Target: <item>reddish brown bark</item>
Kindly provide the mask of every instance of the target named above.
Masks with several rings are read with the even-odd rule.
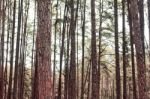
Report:
[[[36,85],[33,87],[37,87],[38,94],[37,92],[38,97],[35,98],[38,99],[51,99],[52,95],[52,85],[51,76],[52,78],[51,71],[51,39],[51,29],[50,10],[50,6],[51,0],[38,0],[37,5],[37,10],[38,22],[38,26],[36,42],[36,54],[37,60],[36,58],[37,73],[38,81],[36,81]]]
[[[137,88],[136,83],[135,70],[135,60],[134,55],[135,57],[134,50],[133,39],[133,35],[132,28],[133,30],[132,25],[132,21],[130,9],[130,0],[127,0],[128,12],[128,14],[129,18],[128,16],[129,24],[130,34],[130,38],[131,52],[131,60],[132,66],[131,64],[132,68],[132,79],[133,93],[133,99],[137,99]]]
[[[141,33],[139,32],[142,32],[140,28],[139,18],[138,16],[139,12],[138,14],[138,9],[137,0],[131,0],[130,3],[131,1],[131,6],[130,8],[131,12],[131,16],[133,24],[133,35],[134,33],[133,37],[135,45],[136,53],[137,66],[138,76],[138,85],[139,95],[139,99],[147,99],[146,94],[146,72],[144,58],[144,52],[143,45],[141,37]]]

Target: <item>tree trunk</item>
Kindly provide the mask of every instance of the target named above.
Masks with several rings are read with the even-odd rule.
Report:
[[[70,61],[70,66],[69,75],[69,79],[70,83],[69,81],[69,85],[68,89],[69,87],[68,92],[68,99],[76,99],[77,97],[76,98],[77,93],[76,86],[76,53],[75,52],[76,48],[75,45],[76,47],[75,38],[75,29],[76,23],[75,22],[75,18],[74,11],[75,13],[74,8],[74,0],[72,0],[70,1],[71,11],[71,16],[70,31],[71,42],[71,46]]]
[[[120,70],[119,55],[119,47],[118,40],[119,42],[118,37],[118,7],[117,0],[114,0],[114,10],[115,24],[115,51],[116,65],[116,99],[120,99],[121,97],[121,89],[120,74]]]
[[[51,1],[49,0],[38,0],[37,3],[37,7],[38,25],[37,30],[36,47],[36,60],[37,74],[37,78],[34,79],[38,79],[34,87],[37,87],[37,91],[36,95],[39,95],[35,98],[38,99],[51,99],[52,97],[52,84],[51,77],[52,79],[51,68],[51,24],[50,15],[51,17],[50,11]]]
[[[12,99],[12,85],[13,75],[12,77],[13,73],[13,67],[14,61],[13,63],[14,57],[14,43],[15,35],[15,31],[16,17],[16,0],[14,0],[13,7],[13,20],[12,33],[11,38],[11,42],[10,46],[11,44],[10,49],[11,49],[10,54],[10,65],[9,78],[8,92],[8,94],[7,98],[10,99]]]
[[[122,0],[122,18],[123,22],[122,27],[123,25],[122,29],[123,27],[123,99],[127,99],[127,85],[126,81],[127,83],[126,78],[127,78],[126,75],[127,77],[126,73],[127,59],[126,53],[127,49],[126,40],[126,35],[125,31],[126,33],[125,28],[125,0]]]
[[[132,21],[130,9],[130,2],[131,1],[127,0],[128,10],[128,15],[129,19],[128,17],[129,21],[129,25],[130,33],[130,38],[131,52],[131,61],[132,65],[131,63],[132,69],[132,79],[133,93],[133,99],[137,99],[137,88],[136,83],[135,70],[135,62],[134,55],[135,57],[134,51],[133,38],[133,34],[132,29],[133,31],[132,25]]]
[[[84,68],[85,68],[84,64],[85,60],[84,61],[85,52],[84,54],[85,48],[85,18],[86,18],[85,14],[86,8],[85,9],[86,5],[86,0],[84,0],[84,3],[83,12],[81,12],[81,18],[82,24],[81,22],[82,26],[82,69],[81,74],[82,72],[81,77],[81,99],[84,99]],[[82,13],[83,13],[83,14],[82,15]]]
[[[150,0],[147,0],[148,10],[148,16],[149,28],[149,67],[150,65]]]
[[[140,26],[138,14],[139,14],[138,11],[138,5],[137,0],[133,0],[129,1],[131,2],[131,9],[130,7],[132,21],[133,23],[133,33],[134,33],[133,37],[135,45],[136,53],[137,68],[138,74],[138,83],[139,99],[147,99],[146,94],[146,71],[145,66],[144,55],[143,42],[142,44],[141,33],[139,33],[143,31],[140,30]]]
[[[98,73],[97,58],[97,52],[96,48],[97,50],[96,45],[96,26],[95,22],[96,24],[95,15],[95,0],[91,0],[91,31],[92,29],[91,34],[91,47],[92,47],[91,51],[91,55],[92,69],[92,92],[91,99],[99,99],[99,89],[98,84],[99,80],[98,77]]]
[[[18,70],[19,72],[19,68],[20,62],[19,64],[20,61],[19,60],[20,56],[19,58],[20,54],[19,52],[20,48],[20,42],[21,28],[22,17],[23,9],[23,0],[19,0],[18,5],[19,6],[18,11],[18,20],[17,35],[16,46],[16,50],[15,54],[16,52],[15,56],[16,54],[15,59],[15,67],[14,76],[13,91],[13,99],[19,99],[17,98],[18,92],[18,85],[17,87],[18,83],[18,72],[19,74]]]
[[[140,31],[141,35],[142,45],[144,57],[144,63],[145,61],[145,49],[144,36],[144,24],[145,26],[144,21],[145,21],[144,18],[144,3],[143,5],[144,1],[145,0],[138,0],[139,16],[140,22],[140,29],[141,33]],[[146,68],[146,67],[145,66],[145,68]]]
[[[1,38],[1,40],[0,44],[1,42],[0,47],[1,47],[0,50],[1,55],[0,56],[0,97],[3,99],[4,91],[4,48],[5,42],[4,44],[5,39],[4,34],[5,36],[5,0],[2,0],[2,5],[1,4],[0,6],[2,6],[2,8],[1,10],[0,8],[1,12],[1,17],[2,17],[0,25],[1,24],[2,24],[2,28],[1,32],[2,32],[1,36],[0,40]]]

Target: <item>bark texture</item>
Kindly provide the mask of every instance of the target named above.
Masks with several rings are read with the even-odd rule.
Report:
[[[144,52],[143,45],[141,37],[141,32],[142,32],[140,28],[140,24],[138,14],[139,14],[138,11],[138,4],[137,0],[133,0],[129,1],[131,2],[131,8],[130,6],[131,12],[131,16],[133,24],[133,36],[136,52],[137,67],[138,75],[138,85],[139,95],[139,99],[147,99],[146,94],[146,72],[144,58],[145,60],[144,56]]]
[[[117,0],[114,0],[114,11],[115,23],[114,21],[115,25],[115,55],[116,63],[115,61],[116,65],[116,99],[121,99],[121,87],[120,74],[120,70],[119,55],[119,46],[118,41],[119,43],[118,34],[118,4]]]
[[[91,99],[99,99],[99,89],[98,85],[99,81],[98,76],[98,70],[97,61],[97,57],[96,42],[96,26],[95,22],[96,24],[95,15],[95,0],[91,0],[91,31],[92,29],[91,34],[91,47],[92,47],[91,51],[91,55],[92,69],[92,92]]]
[[[50,9],[51,1],[49,0],[38,0],[37,5],[37,10],[38,22],[36,44],[36,59],[37,73],[38,81],[36,81],[36,83],[35,87],[37,87],[38,93],[36,94],[39,96],[35,98],[37,99],[51,99],[52,95],[52,85],[51,76],[52,78],[51,71],[51,47],[50,49],[51,43],[51,26],[50,13]]]

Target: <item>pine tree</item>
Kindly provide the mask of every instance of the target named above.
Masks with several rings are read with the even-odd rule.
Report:
[[[99,80],[98,77],[98,73],[97,58],[97,51],[96,47],[97,49],[96,44],[96,27],[95,12],[95,0],[91,0],[91,57],[92,71],[92,92],[91,99],[99,99],[99,89],[98,84]]]
[[[119,47],[118,40],[119,42],[118,37],[118,4],[117,0],[114,0],[114,10],[115,24],[115,52],[116,66],[116,99],[121,99],[121,89],[120,74],[120,70],[119,55]]]
[[[131,12],[131,16],[133,24],[133,33],[134,33],[133,37],[135,46],[136,54],[137,67],[138,75],[138,85],[139,99],[147,99],[146,94],[146,71],[144,57],[144,52],[141,34],[140,32],[142,32],[140,28],[140,25],[139,20],[140,20],[138,16],[139,13],[138,8],[138,4],[137,0],[133,0],[129,1],[131,2],[130,10]]]
[[[38,88],[35,91],[36,98],[34,99],[51,99],[52,97],[52,82],[51,77],[52,79],[51,64],[51,22],[50,18],[51,16],[50,11],[51,1],[49,0],[38,0],[37,3],[37,15],[38,19],[37,28],[36,47],[36,65],[37,71],[36,69],[36,74],[35,74],[37,78],[34,79],[36,79],[34,87]]]

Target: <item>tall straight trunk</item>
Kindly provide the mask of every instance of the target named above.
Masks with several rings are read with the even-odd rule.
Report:
[[[74,32],[78,31],[77,32],[78,33],[74,35],[77,35],[74,37],[76,42],[75,43],[76,48],[75,52],[76,56],[74,57],[76,60],[76,99],[78,99],[79,95],[79,66],[78,53],[78,45],[79,47],[78,38],[79,40],[78,32],[79,31],[78,26],[78,17],[79,5],[79,1],[81,0],[77,0],[75,4],[76,4],[75,14],[74,19],[75,17],[74,22]],[[77,27],[77,28],[76,29],[76,27]]]
[[[139,99],[147,99],[146,92],[146,73],[144,57],[144,52],[143,45],[141,37],[141,33],[139,32],[142,32],[140,28],[140,26],[138,14],[139,14],[138,11],[138,4],[137,0],[131,0],[130,3],[131,1],[131,6],[130,8],[131,12],[131,16],[133,24],[133,33],[134,33],[133,37],[135,45],[136,53],[137,68],[138,76],[138,83]]]
[[[148,57],[149,61],[149,68],[150,66],[150,0],[147,0],[148,12],[148,22],[149,34],[149,53],[148,51],[149,55]],[[149,74],[150,74],[150,73],[149,72]],[[149,77],[150,79],[150,76]]]
[[[14,44],[15,34],[15,30],[16,16],[16,0],[14,0],[13,7],[13,20],[12,33],[11,38],[11,42],[10,46],[11,44],[10,49],[11,47],[10,56],[10,65],[9,78],[8,92],[8,94],[7,98],[10,99],[12,99],[12,85],[13,75],[12,77],[13,73],[13,67],[14,61],[13,63],[14,57]]]
[[[84,48],[86,48],[84,47],[85,46],[85,18],[87,17],[85,15],[86,8],[85,7],[86,7],[86,0],[84,0],[84,8],[83,8],[83,12],[81,13],[81,18],[82,18],[82,71],[81,72],[83,73],[81,74],[81,99],[84,99],[84,63],[85,61],[84,61],[84,56],[86,56],[84,55],[84,52],[85,51]],[[82,14],[83,13],[83,14]]]
[[[62,69],[63,61],[64,51],[64,47],[65,41],[64,43],[65,37],[66,32],[65,34],[66,30],[66,20],[64,20],[63,25],[62,38],[61,46],[60,53],[60,65],[59,63],[60,67],[59,79],[58,90],[58,99],[61,99],[62,93]],[[68,13],[67,8],[65,5],[64,15],[64,19],[66,14],[67,16],[67,11]],[[57,20],[57,19],[56,18],[56,20]]]
[[[120,70],[119,55],[119,47],[118,40],[119,42],[118,37],[118,4],[117,0],[114,0],[114,10],[115,24],[115,52],[116,66],[116,99],[121,99],[121,87],[120,74]]]
[[[1,38],[1,43],[0,41],[1,45],[0,47],[2,48],[0,50],[1,54],[0,57],[1,55],[0,60],[1,61],[0,64],[1,62],[0,67],[0,97],[3,99],[4,91],[4,46],[5,36],[4,38],[5,32],[5,0],[2,0],[2,7],[1,12],[2,10],[1,14],[2,12],[2,22],[1,20],[2,23],[0,23],[1,24],[2,24],[2,30],[1,33],[2,31]]]
[[[37,28],[36,47],[36,60],[37,74],[35,74],[37,77],[37,81],[35,82],[35,86],[33,86],[37,88],[36,92],[37,91],[36,95],[37,95],[36,99],[51,99],[52,97],[52,82],[51,77],[52,79],[51,68],[51,19],[50,21],[51,15],[50,11],[51,5],[51,0],[38,0],[37,3],[37,15],[38,19]]]
[[[66,58],[65,71],[65,75],[64,88],[64,98],[67,99],[68,99],[68,93],[69,79],[69,55],[70,41],[70,35],[69,30],[69,26],[67,23],[67,39],[66,50],[67,48],[66,55],[67,53]]]
[[[126,41],[126,37],[125,24],[125,0],[122,0],[122,15],[123,25],[122,23],[123,28],[122,26],[123,32],[123,99],[127,99],[127,84],[126,81],[127,83],[126,78],[127,78],[126,71],[127,62],[126,49],[127,48]]]
[[[74,6],[74,0],[72,0],[70,1],[71,11],[71,18],[70,22],[71,20],[70,27],[70,32],[71,42],[71,46],[70,61],[70,66],[69,77],[69,81],[70,81],[69,85],[68,96],[69,94],[68,99],[76,99],[77,97],[76,98],[77,93],[75,92],[77,92],[76,87],[76,56],[75,52],[76,48],[75,45],[76,47],[75,38],[75,26],[76,26],[75,22],[75,18],[74,11],[75,13]]]
[[[78,54],[79,50],[78,52],[79,45],[79,41],[78,43],[79,37],[79,31],[78,33],[79,29],[77,28],[76,40],[76,83],[77,93],[76,91],[77,95],[76,94],[77,98],[78,99],[79,97],[79,72],[80,74],[79,67],[79,55]],[[78,28],[78,20],[77,22],[77,26]]]
[[[81,2],[78,2],[82,0],[77,0],[76,3],[75,17],[74,26],[75,24],[74,29],[74,31],[78,33],[75,34],[76,39],[75,37],[76,43],[75,47],[76,45],[76,99],[80,98],[79,97],[79,61],[78,58],[79,60],[78,53],[78,48],[79,44],[78,39],[79,41],[79,37],[78,30],[79,32],[78,25],[78,18],[79,4]],[[77,28],[76,29],[76,27],[77,27]]]
[[[144,63],[145,61],[145,48],[144,35],[144,24],[145,26],[144,21],[145,21],[144,16],[144,0],[138,0],[139,16],[140,22],[140,29],[141,33],[140,31],[141,35],[142,45],[144,57]],[[146,67],[145,66],[145,68],[146,68]]]
[[[99,5],[99,18],[100,16],[99,25],[99,47],[98,45],[99,50],[98,61],[98,86],[97,86],[99,89],[98,88],[99,97],[100,99],[100,85],[101,73],[101,47],[102,43],[101,45],[102,39],[102,25],[103,19],[102,21],[103,17],[102,19],[103,9],[103,0],[100,0]]]
[[[150,65],[150,0],[147,0],[148,10],[148,16],[149,28],[149,67]]]
[[[99,99],[99,94],[98,81],[99,83],[98,74],[98,70],[97,61],[97,57],[96,42],[96,27],[95,12],[95,0],[91,0],[91,47],[92,47],[91,51],[91,55],[92,69],[92,90],[91,99]]]
[[[132,79],[133,93],[133,99],[137,99],[137,88],[136,83],[135,70],[135,62],[134,55],[135,57],[134,51],[133,38],[133,31],[132,33],[133,30],[132,25],[132,21],[130,9],[130,2],[131,1],[127,0],[128,10],[128,15],[129,19],[128,17],[129,21],[129,25],[130,33],[130,38],[131,52],[131,61],[132,65],[131,63],[132,67]]]
[[[16,48],[16,52],[15,56],[16,54],[15,59],[15,67],[14,76],[13,91],[13,99],[17,99],[18,92],[17,88],[18,90],[18,85],[17,87],[18,83],[18,75],[19,61],[19,53],[18,53],[20,49],[20,40],[21,30],[20,32],[21,28],[21,21],[22,17],[23,5],[23,0],[19,0],[18,5],[19,6],[18,11],[18,22],[17,33]]]
[[[22,23],[24,21],[24,24],[22,24],[22,32],[23,32],[21,36],[21,41],[20,56],[20,64],[18,72],[19,71],[19,73],[18,73],[20,78],[19,77],[18,86],[18,97],[19,99],[23,99],[24,97],[24,88],[25,90],[24,83],[25,85],[24,81],[25,75],[25,71],[26,67],[25,69],[26,55],[26,51],[27,47],[26,49],[27,37],[27,31],[28,17],[29,8],[30,2],[29,4],[30,0],[27,0],[27,3],[25,7],[25,16],[24,14],[25,18],[24,20],[23,17],[22,18]]]
[[[12,6],[10,4],[11,0],[7,0],[7,7],[8,5],[7,12],[7,25],[8,23],[7,30],[7,40],[6,53],[6,57],[5,61],[6,59],[5,68],[4,75],[6,83],[5,81],[5,87],[4,91],[5,89],[4,99],[7,99],[7,94],[8,86],[6,82],[8,82],[8,66],[9,60],[8,62],[9,58],[8,56],[9,54],[9,49],[10,35],[10,28],[11,24],[9,18],[10,20],[11,14],[10,7]],[[9,64],[9,66],[10,66],[10,65]]]

